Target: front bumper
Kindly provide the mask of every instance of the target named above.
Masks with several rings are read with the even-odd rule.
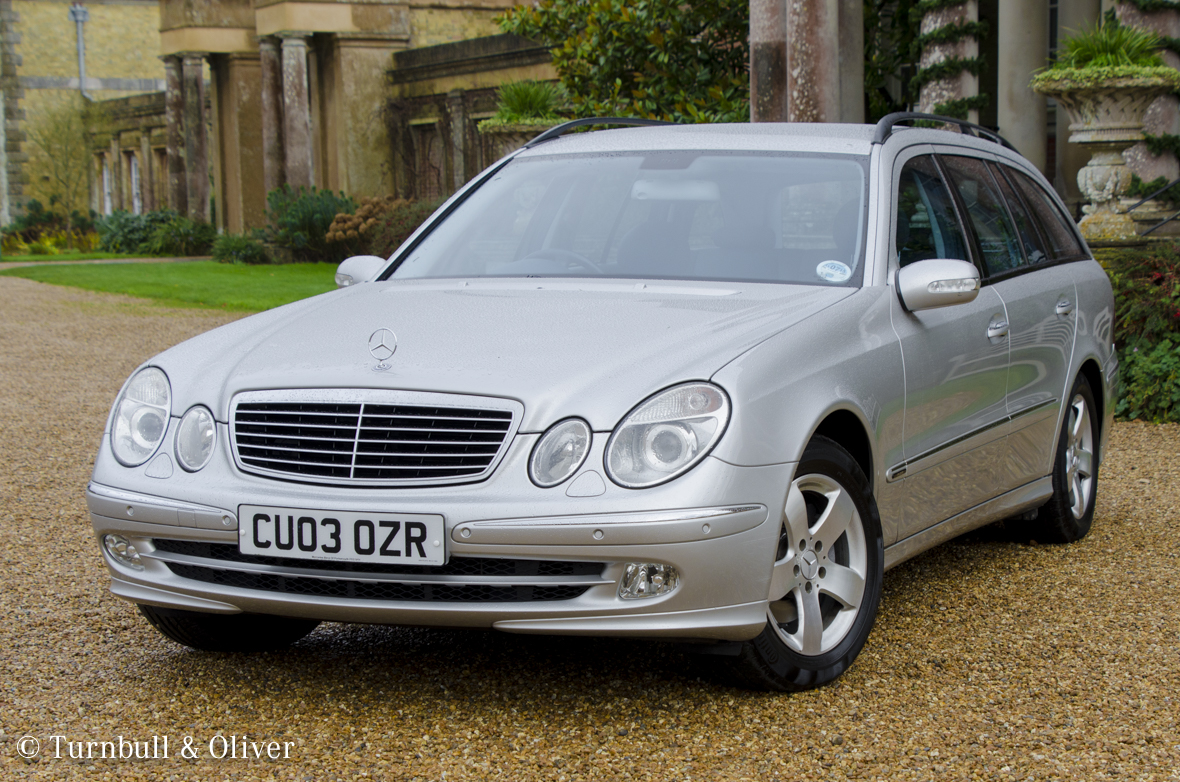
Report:
[[[625,490],[608,483],[599,497],[567,497],[567,485],[544,491],[528,483],[524,466],[534,436],[522,435],[492,478],[479,484],[418,489],[376,490],[312,486],[265,479],[241,473],[228,461],[215,466],[200,484],[187,474],[152,480],[145,468],[127,469],[101,457],[86,495],[96,538],[115,533],[129,539],[140,554],[143,570],[133,570],[104,552],[115,594],[136,603],[216,613],[252,612],[344,622],[490,628],[512,632],[729,640],[746,640],[759,634],[766,623],[766,601],[781,512],[793,464],[741,468],[710,457],[677,481],[644,491]],[[404,568],[395,573],[328,569],[323,563],[246,557],[237,553],[239,504],[444,515],[448,563],[484,561],[539,562],[543,567],[520,567],[508,574]],[[619,598],[619,581],[631,561],[672,564],[680,574],[679,588],[664,596],[636,600]],[[593,454],[584,470],[595,469]]]

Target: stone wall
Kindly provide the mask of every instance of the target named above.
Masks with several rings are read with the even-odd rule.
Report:
[[[393,152],[393,176],[395,192],[405,198],[434,199],[449,195],[497,159],[504,151],[481,136],[476,125],[496,112],[497,87],[504,82],[530,79],[543,81],[556,79],[547,48],[514,35],[498,35],[395,53],[388,78],[393,90],[387,105],[387,119]]]
[[[79,84],[75,24],[69,17],[70,3],[59,0],[0,0],[0,86],[4,93],[4,119],[7,186],[3,188],[3,218],[16,218],[28,198],[48,199],[53,188],[44,180],[44,152],[28,141],[28,130],[46,121],[60,107],[76,100],[82,86],[91,98],[99,100],[161,90],[164,69],[158,59],[160,11],[157,0],[105,0],[85,5],[90,19],[83,24],[85,48],[86,84]]]

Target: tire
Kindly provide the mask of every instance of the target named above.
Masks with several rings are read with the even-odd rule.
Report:
[[[772,575],[767,624],[759,636],[740,645],[737,657],[716,658],[738,684],[754,689],[778,691],[801,691],[828,684],[845,672],[859,654],[873,626],[881,595],[884,559],[881,526],[876,506],[861,468],[844,448],[828,438],[816,436],[806,449],[788,493]]]
[[[1069,397],[1070,401],[1065,414],[1057,447],[1052,476],[1053,495],[1047,503],[1039,509],[1028,530],[1032,538],[1041,543],[1063,544],[1082,540],[1091,528],[1096,501],[1098,474],[1098,431],[1097,409],[1089,383],[1083,376],[1078,376]]]
[[[216,614],[161,608],[138,603],[138,610],[156,630],[177,643],[197,650],[223,652],[261,652],[283,648],[305,636],[318,626],[319,620],[314,620],[255,614]]]

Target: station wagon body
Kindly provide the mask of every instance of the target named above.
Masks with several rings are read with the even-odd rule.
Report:
[[[874,126],[771,124],[645,127],[558,135],[512,153],[455,195],[389,259],[352,258],[340,268],[341,289],[231,323],[154,356],[129,380],[113,408],[86,497],[115,594],[135,603],[161,632],[198,649],[264,648],[297,639],[320,621],[491,628],[516,633],[630,636],[691,641],[748,686],[793,690],[830,682],[851,664],[873,625],[883,570],[972,528],[1015,517],[1041,542],[1077,540],[1090,527],[1102,449],[1111,424],[1116,376],[1110,284],[1050,187],[1030,163],[992,137],[888,124]]]

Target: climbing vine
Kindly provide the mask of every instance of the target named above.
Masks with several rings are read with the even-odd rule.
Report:
[[[923,86],[967,72],[977,76],[982,72],[985,64],[981,57],[966,57],[953,56],[918,70],[910,81],[910,91],[919,96]],[[987,35],[988,29],[986,22],[972,21],[960,21],[943,25],[921,34],[914,40],[915,54],[919,60],[924,47],[951,44],[970,39],[979,40]],[[989,97],[983,93],[938,103],[933,106],[933,113],[965,120],[970,110],[978,110],[988,106]],[[920,0],[911,10],[915,22],[920,28],[921,20],[927,13],[963,6],[963,0]]]

